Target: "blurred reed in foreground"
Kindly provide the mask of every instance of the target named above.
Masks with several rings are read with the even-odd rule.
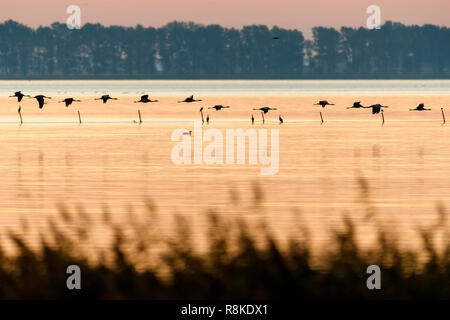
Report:
[[[320,264],[312,263],[312,253],[307,236],[304,240],[290,240],[288,245],[281,247],[263,224],[258,227],[250,226],[242,219],[228,220],[215,213],[207,213],[208,220],[207,249],[196,251],[189,222],[179,216],[176,225],[178,238],[162,240],[155,230],[152,219],[156,219],[156,208],[148,201],[147,208],[149,219],[144,223],[137,223],[131,208],[128,225],[117,225],[111,222],[110,214],[105,210],[103,221],[104,227],[110,229],[113,241],[105,250],[91,248],[86,250],[85,242],[89,240],[89,214],[79,207],[76,218],[64,207],[60,208],[61,223],[52,222],[41,238],[38,249],[27,244],[26,236],[8,233],[8,241],[14,242],[15,254],[9,254],[0,249],[0,299],[59,299],[76,298],[99,299],[303,299],[450,299],[450,248],[444,208],[438,208],[439,223],[429,229],[419,231],[423,245],[423,250],[400,249],[380,227],[376,245],[370,249],[362,249],[355,239],[355,225],[347,218],[344,228],[334,233],[331,240],[334,246],[319,256]],[[66,267],[74,264],[81,268],[82,290],[68,290],[66,286]],[[368,290],[366,286],[366,268],[374,263],[381,267],[381,290]],[[446,242],[442,248],[437,249],[433,241],[435,233],[443,233]],[[260,191],[255,189],[255,203],[260,203]]]

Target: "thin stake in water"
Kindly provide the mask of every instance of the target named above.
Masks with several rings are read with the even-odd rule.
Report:
[[[82,123],[81,116],[79,111],[76,112],[78,112],[79,124],[81,124]]]
[[[20,117],[20,123],[22,126],[23,122],[21,112],[21,108],[19,105],[18,112],[18,113]]]
[[[443,124],[447,123],[446,122],[445,116],[443,108],[441,108],[441,111],[443,119]]]
[[[142,124],[142,119],[140,110],[138,110],[139,118],[139,123]]]
[[[385,122],[384,114],[384,111],[382,110],[381,109],[382,121],[383,126]]]

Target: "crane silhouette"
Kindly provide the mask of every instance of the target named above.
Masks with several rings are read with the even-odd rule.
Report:
[[[153,100],[149,99],[149,95],[147,94],[143,95],[142,95],[139,101],[134,101],[134,103],[146,103],[159,102],[159,100]]]
[[[203,108],[202,106],[199,111],[201,113],[202,121],[202,125],[204,123]]]
[[[66,107],[68,107],[74,102],[81,102],[81,100],[77,100],[73,98],[67,98],[61,101],[58,102],[60,103],[64,102]]]
[[[193,95],[189,96],[191,97],[188,97],[182,101],[178,101],[178,103],[186,102],[187,103],[202,101],[202,100],[199,99],[199,100],[194,99]]]
[[[38,102],[39,108],[42,109],[45,103],[45,99],[51,99],[51,97],[48,97],[44,95],[36,95],[38,96],[30,97],[31,98],[35,98]]]
[[[19,103],[20,102],[21,102],[23,98],[23,97],[27,96],[25,97],[31,97],[30,95],[26,95],[22,93],[20,92],[22,91],[18,91],[14,93],[14,95],[8,97],[17,97]]]
[[[214,110],[219,111],[224,108],[230,108],[230,106],[216,105],[212,107],[207,108],[210,109],[216,109]]]
[[[409,109],[409,111],[429,111],[433,109],[429,109],[425,108],[423,103],[419,104],[415,109]]]
[[[277,108],[266,107],[263,107],[259,108],[255,108],[252,110],[259,110],[263,112],[265,114],[269,112],[267,111],[273,110],[277,110]]]
[[[111,95],[104,95],[99,98],[94,99],[97,100],[101,100],[104,102],[102,103],[106,103],[109,100],[118,100],[118,98],[113,98],[109,96]]]
[[[388,108],[388,106],[384,106],[380,104],[375,104],[373,105],[372,105],[368,107],[363,107],[366,108],[371,108],[372,110],[372,114],[376,114],[380,113],[381,110],[382,112],[382,108]]]
[[[316,104],[313,105],[318,105],[322,106],[322,108],[326,107],[328,105],[335,105],[330,103],[326,100],[322,100],[320,101]]]
[[[354,102],[353,105],[354,106],[348,107],[347,108],[347,109],[354,108],[366,108],[362,105],[361,104],[359,100],[358,102]]]
[[[277,108],[266,107],[263,107],[259,108],[255,108],[252,110],[259,110],[261,111],[262,121],[263,125],[265,123],[264,114],[268,113],[271,110],[277,110]]]

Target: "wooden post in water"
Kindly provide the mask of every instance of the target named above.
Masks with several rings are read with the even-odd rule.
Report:
[[[202,124],[204,124],[205,120],[204,122],[203,110],[203,106],[201,109],[200,107],[200,111],[202,120]]]
[[[142,119],[140,110],[138,110],[139,118],[139,123],[142,124]]]
[[[79,124],[83,123],[82,122],[80,112],[78,111]]]
[[[445,116],[443,108],[441,108],[441,111],[443,119],[443,124],[447,123],[446,122]]]
[[[384,126],[385,121],[384,114],[383,110],[381,110],[382,118],[382,123]]]
[[[324,122],[324,120],[321,112],[320,111],[321,124],[325,123]]]
[[[23,121],[21,113],[21,108],[19,105],[18,112],[20,119],[20,123],[22,126],[23,122]]]

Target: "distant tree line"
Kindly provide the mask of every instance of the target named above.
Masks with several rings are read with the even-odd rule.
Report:
[[[450,78],[450,28],[431,25],[408,26],[398,23],[387,22],[378,30],[344,27],[339,29],[319,27],[313,28],[313,40],[305,40],[301,31],[256,25],[246,26],[241,29],[225,28],[218,25],[200,25],[192,23],[173,22],[159,28],[137,26],[133,28],[116,26],[106,27],[99,24],[85,24],[80,30],[69,30],[65,24],[55,23],[48,27],[31,28],[10,20],[0,24],[0,77],[5,79],[26,78],[415,78]]]

